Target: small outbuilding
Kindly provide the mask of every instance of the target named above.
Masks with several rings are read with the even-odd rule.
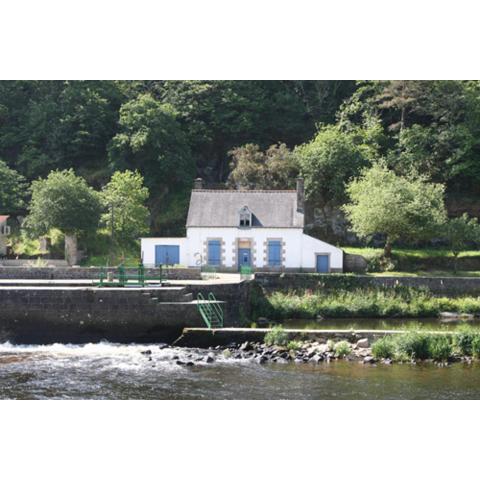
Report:
[[[305,234],[304,229],[304,188],[302,179],[297,179],[297,190],[223,190],[203,189],[201,180],[197,179],[191,195],[186,227],[186,237],[178,238],[169,238],[161,237],[141,239],[141,247],[142,259],[145,264],[166,265],[199,266],[209,265],[219,271],[234,272],[239,271],[242,266],[252,267],[254,271],[295,271],[328,273],[343,271],[343,251],[339,248]]]

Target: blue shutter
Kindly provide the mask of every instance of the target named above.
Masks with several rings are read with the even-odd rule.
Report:
[[[268,242],[268,265],[271,266],[281,266],[281,241],[279,241],[275,240],[275,241],[272,240]]]
[[[179,245],[155,245],[155,263],[157,266],[161,264],[162,265],[172,265],[179,264]]]
[[[221,242],[218,240],[212,240],[208,242],[208,263],[209,265],[218,266],[221,264]]]

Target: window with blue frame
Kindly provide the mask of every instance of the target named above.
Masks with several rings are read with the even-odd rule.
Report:
[[[282,242],[279,240],[268,240],[268,265],[271,266],[278,267],[282,265]]]
[[[212,240],[208,241],[208,265],[216,266],[220,266],[221,264],[221,241],[219,240]]]

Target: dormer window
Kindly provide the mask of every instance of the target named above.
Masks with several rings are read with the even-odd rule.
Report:
[[[239,215],[239,227],[242,228],[247,228],[251,227],[252,223],[252,215],[250,211],[247,206],[245,206],[240,210]]]

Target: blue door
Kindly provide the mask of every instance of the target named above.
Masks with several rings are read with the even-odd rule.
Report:
[[[179,264],[179,246],[175,245],[155,245],[155,262],[156,266],[161,265],[159,264],[166,265],[172,265]]]
[[[240,248],[238,251],[239,269],[243,266],[251,266],[251,250],[248,248]]]
[[[319,273],[328,273],[329,271],[329,255],[317,255],[316,266],[316,271]]]

